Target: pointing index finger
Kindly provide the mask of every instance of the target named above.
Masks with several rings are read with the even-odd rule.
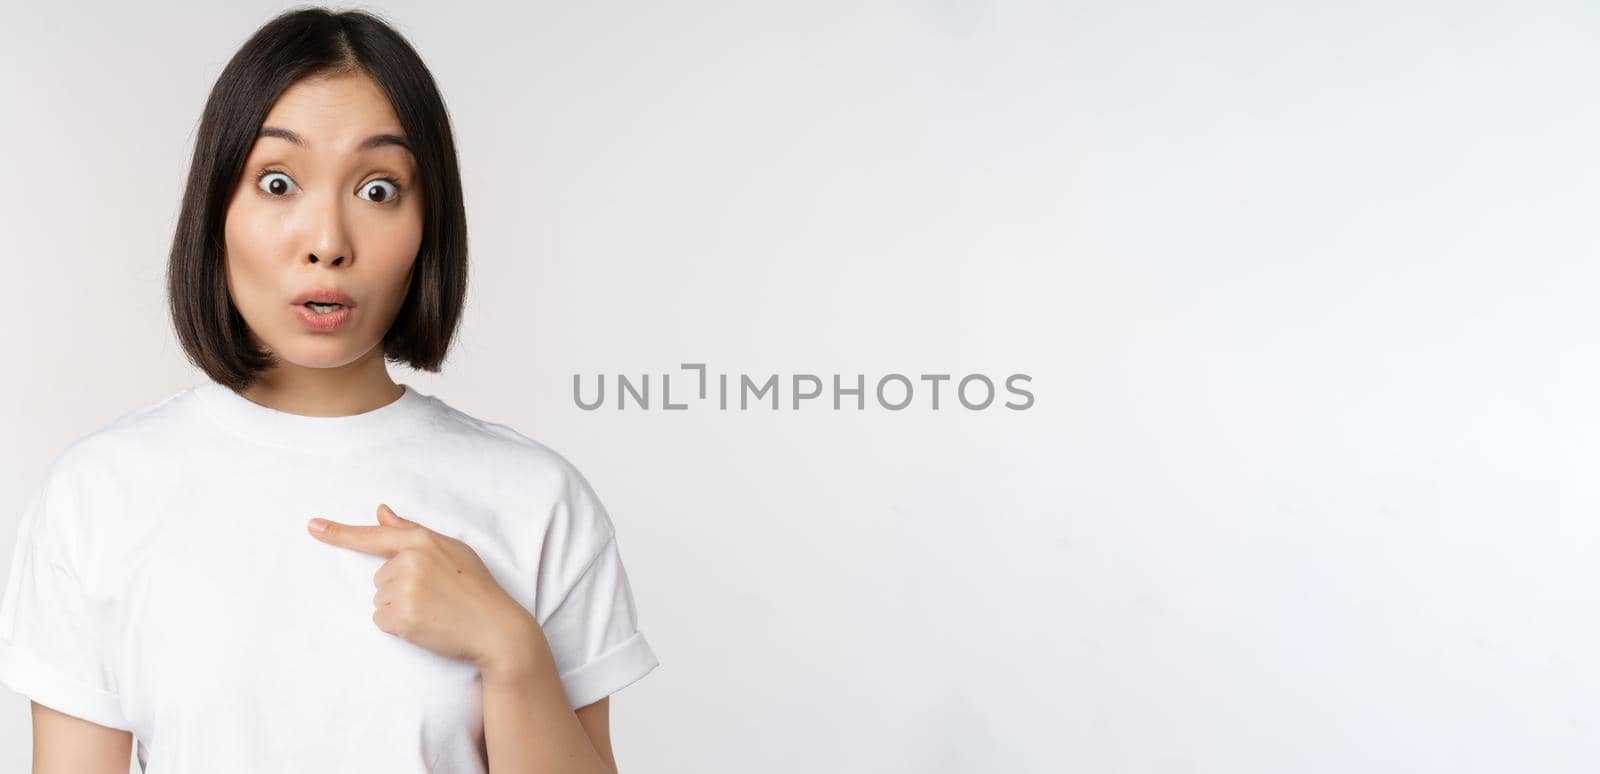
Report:
[[[366,553],[391,557],[407,545],[407,535],[404,529],[385,525],[350,525],[317,518],[310,521],[308,528],[312,534],[324,542]]]

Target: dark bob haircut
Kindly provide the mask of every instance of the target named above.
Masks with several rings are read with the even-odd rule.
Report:
[[[226,65],[211,90],[202,115],[167,270],[170,316],[187,357],[214,381],[242,391],[276,363],[273,353],[258,348],[229,294],[226,278],[224,220],[245,162],[271,106],[288,87],[306,77],[366,73],[387,96],[415,158],[424,212],[422,240],[402,306],[381,344],[385,359],[437,373],[447,354],[464,305],[467,277],[467,230],[457,158],[447,111],[431,74],[410,44],[384,21],[364,11],[333,12],[322,8],[299,8],[285,12],[259,28]]]

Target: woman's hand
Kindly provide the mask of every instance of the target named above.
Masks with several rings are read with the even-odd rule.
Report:
[[[398,516],[387,505],[379,504],[376,526],[357,526],[313,518],[307,529],[323,542],[389,558],[376,573],[373,620],[379,628],[440,655],[476,663],[482,671],[510,671],[534,656],[543,634],[531,614],[500,587],[473,549],[460,541]]]

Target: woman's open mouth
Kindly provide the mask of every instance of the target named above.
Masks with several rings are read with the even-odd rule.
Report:
[[[308,302],[297,307],[297,314],[305,325],[312,330],[320,332],[328,332],[336,329],[346,322],[352,312],[351,308],[335,303],[326,304],[314,302]]]

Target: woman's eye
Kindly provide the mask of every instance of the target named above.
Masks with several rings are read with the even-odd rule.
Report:
[[[365,184],[362,189],[363,198],[382,204],[391,202],[398,196],[399,190],[395,182],[385,179],[378,179]]]
[[[268,172],[258,176],[258,187],[268,194],[275,196],[285,196],[295,188],[293,181],[286,174],[279,172]]]

